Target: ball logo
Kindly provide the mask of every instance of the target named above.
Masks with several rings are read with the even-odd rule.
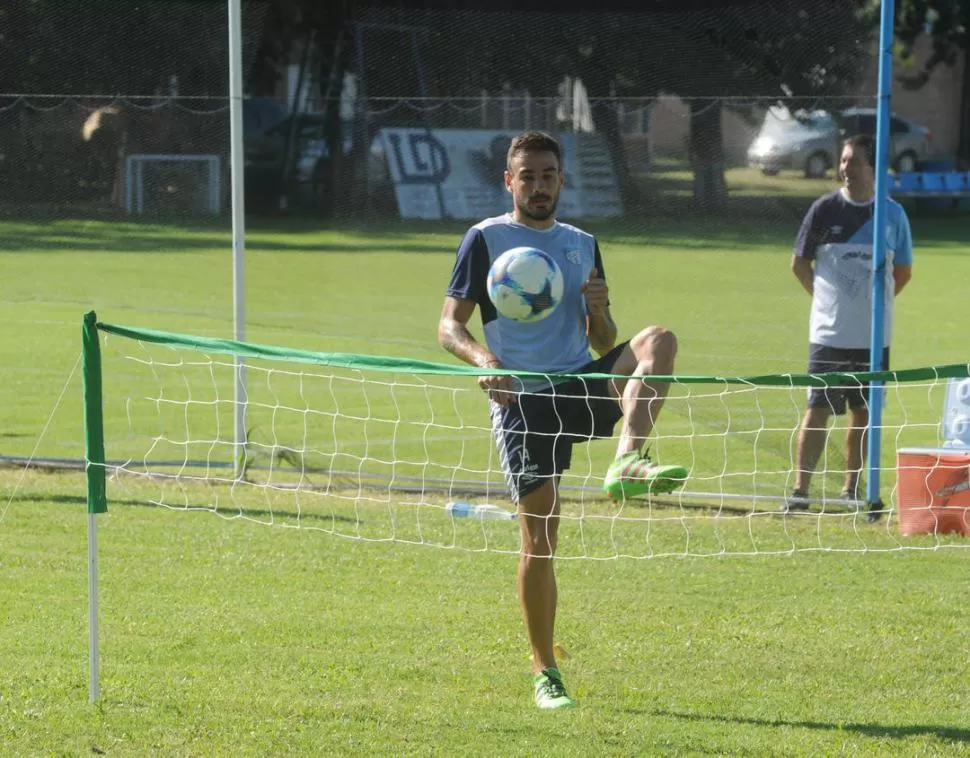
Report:
[[[487,278],[487,292],[498,313],[505,318],[520,322],[535,322],[545,318],[555,311],[563,295],[564,283],[562,273],[555,261],[546,253],[536,248],[518,247],[506,251],[493,262]]]

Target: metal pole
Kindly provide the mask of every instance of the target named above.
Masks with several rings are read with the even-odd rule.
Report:
[[[88,610],[89,632],[89,702],[94,703],[100,698],[100,666],[97,543],[97,515],[107,511],[103,416],[102,367],[96,315],[93,311],[85,314],[82,328],[83,386],[85,442],[85,464],[87,491],[88,523]]]
[[[88,643],[89,651],[89,702],[93,704],[100,699],[100,670],[99,621],[97,543],[97,515],[90,511],[87,516],[88,524],[88,613],[89,635]]]
[[[881,7],[880,52],[878,74],[878,99],[876,144],[874,218],[873,223],[873,261],[870,364],[873,371],[881,370],[883,366],[886,272],[886,241],[889,177],[889,156],[893,52],[894,42],[894,0],[882,0]],[[869,506],[868,521],[873,522],[880,518],[883,507],[880,497],[881,430],[883,386],[881,382],[872,382],[870,386],[869,403],[867,502]]]
[[[234,338],[239,341],[245,341],[245,278],[244,274],[245,236],[243,101],[241,0],[228,0],[230,129],[231,204],[233,263],[233,304]],[[234,398],[234,424],[235,476],[241,476],[245,469],[246,415],[247,398],[245,365],[242,357],[236,355],[234,359],[235,367]]]

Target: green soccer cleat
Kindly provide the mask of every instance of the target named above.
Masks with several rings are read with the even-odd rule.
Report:
[[[536,705],[541,709],[549,710],[575,707],[576,701],[569,697],[562,681],[560,672],[554,668],[548,668],[534,676],[534,694]]]
[[[608,469],[603,486],[604,491],[613,501],[621,501],[627,498],[645,494],[655,494],[671,492],[681,486],[688,476],[688,470],[682,466],[654,464],[647,455],[641,455],[636,451],[632,451],[617,458]]]

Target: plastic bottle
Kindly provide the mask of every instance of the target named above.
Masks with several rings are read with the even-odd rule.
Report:
[[[452,501],[446,504],[446,512],[456,518],[471,518],[485,520],[512,520],[517,517],[515,513],[503,509],[491,504],[476,504],[464,501]]]

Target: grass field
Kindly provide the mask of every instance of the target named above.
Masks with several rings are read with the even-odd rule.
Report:
[[[15,755],[454,755],[666,755],[970,755],[965,666],[970,611],[964,601],[970,554],[963,549],[893,550],[940,545],[934,538],[905,539],[854,520],[791,526],[778,518],[753,542],[747,523],[694,526],[698,552],[781,552],[744,557],[613,559],[617,552],[650,556],[638,525],[612,519],[610,536],[578,521],[563,524],[572,558],[561,562],[558,640],[572,653],[562,668],[582,707],[569,714],[539,714],[529,703],[527,647],[513,586],[516,541],[507,524],[456,524],[400,514],[339,521],[329,505],[317,524],[312,504],[293,519],[293,504],[262,496],[264,507],[210,513],[150,506],[157,485],[113,479],[100,530],[102,701],[87,704],[84,480],[76,473],[0,469],[0,615],[0,753]],[[64,220],[0,222],[0,437],[0,455],[82,456],[79,377],[67,382],[79,356],[81,315],[93,308],[103,321],[226,338],[233,332],[228,227]],[[661,322],[678,332],[682,374],[749,375],[803,370],[808,301],[787,269],[798,214],[779,206],[761,219],[651,218],[638,223],[588,225],[601,239],[620,333]],[[386,224],[319,231],[310,221],[253,223],[247,240],[247,339],[311,350],[359,352],[443,361],[433,332],[461,225]],[[962,291],[970,276],[965,219],[915,217],[915,279],[898,303],[893,363],[899,368],[967,361]],[[187,486],[170,500],[213,505],[219,486]],[[682,543],[658,529],[650,545],[676,553]],[[920,406],[928,419],[943,400],[936,393]],[[823,544],[857,552],[812,551]]]

